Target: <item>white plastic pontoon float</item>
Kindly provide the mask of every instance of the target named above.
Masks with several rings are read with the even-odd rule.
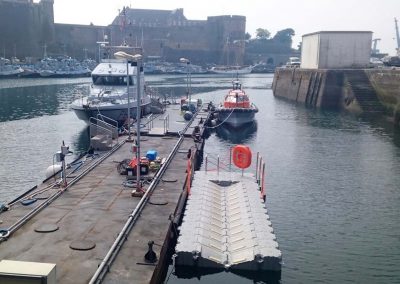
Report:
[[[174,259],[176,267],[185,266],[208,269],[223,269],[233,271],[237,270],[244,271],[281,271],[282,258],[265,205],[265,193],[264,189],[265,165],[257,154],[256,179],[253,174],[230,171],[219,171],[219,161],[215,172],[207,170],[195,172],[192,184],[187,185],[190,190],[185,212],[181,226]],[[239,144],[232,151],[233,163],[243,169],[251,165],[251,153],[249,148]]]

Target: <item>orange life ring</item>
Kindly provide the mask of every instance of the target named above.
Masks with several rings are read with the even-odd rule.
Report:
[[[234,147],[233,146],[232,153],[233,161],[235,165],[239,168],[243,169],[247,168],[251,165],[252,155],[251,151],[249,147],[244,145],[238,145]]]

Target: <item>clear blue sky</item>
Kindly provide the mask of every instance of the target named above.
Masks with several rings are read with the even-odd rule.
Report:
[[[109,25],[123,6],[129,6],[133,8],[171,10],[178,8],[183,8],[185,17],[192,20],[205,20],[207,16],[224,15],[243,15],[247,17],[246,31],[254,36],[256,28],[264,28],[269,30],[273,36],[278,31],[287,28],[293,28],[296,33],[294,40],[293,47],[297,46],[303,34],[324,30],[355,30],[372,31],[374,38],[381,38],[377,48],[390,54],[395,54],[396,43],[395,36],[394,17],[400,18],[400,0],[245,0],[203,0],[199,1],[187,0],[144,0],[140,1],[118,0],[54,0],[55,22],[60,23],[87,24]]]

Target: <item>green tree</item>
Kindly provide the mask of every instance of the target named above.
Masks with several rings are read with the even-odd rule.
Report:
[[[245,40],[250,40],[251,38],[251,34],[250,33],[246,33],[245,36]]]
[[[256,38],[259,39],[267,39],[269,38],[271,34],[270,33],[267,29],[258,28],[256,31]]]
[[[288,44],[290,47],[292,43],[292,36],[296,35],[295,34],[294,30],[290,28],[286,28],[288,29],[281,30],[277,32],[273,38],[273,40],[277,41],[284,44]]]

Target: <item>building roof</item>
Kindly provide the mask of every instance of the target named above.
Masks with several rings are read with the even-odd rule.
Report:
[[[112,25],[136,25],[140,23],[143,24],[162,25],[166,25],[169,20],[173,19],[183,21],[187,20],[183,13],[183,9],[167,10],[160,10],[138,9],[133,9],[126,7],[124,7],[120,14],[116,17],[112,23]]]
[[[310,33],[302,35],[302,37],[303,37],[319,34],[332,33],[330,34],[336,33],[343,34],[360,33],[374,33],[371,31],[318,31],[316,32]]]

